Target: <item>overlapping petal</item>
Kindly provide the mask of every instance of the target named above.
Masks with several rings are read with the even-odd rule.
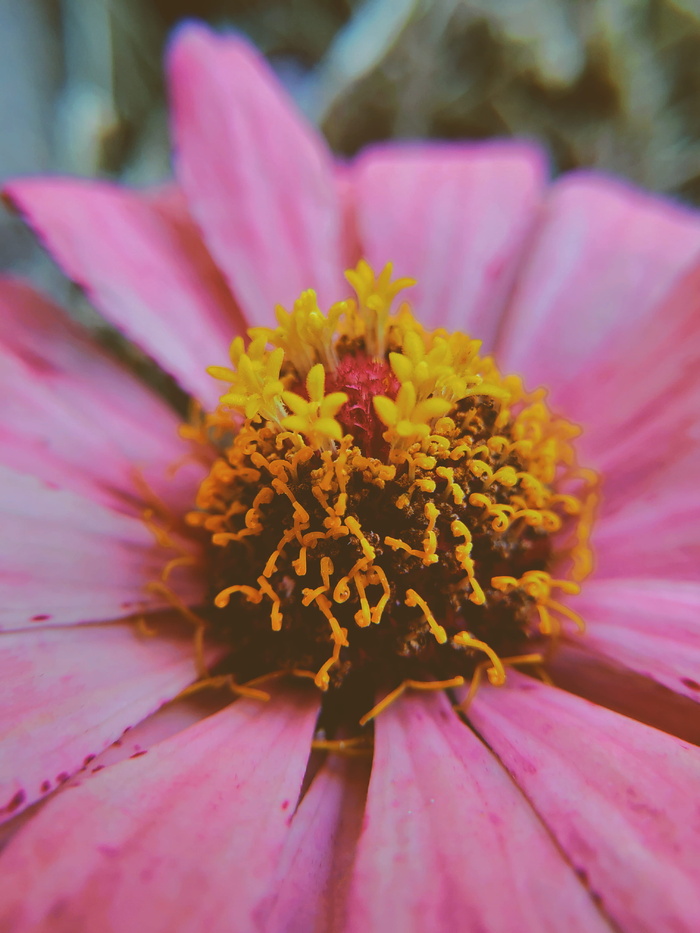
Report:
[[[587,623],[585,645],[610,659],[618,662],[680,693],[700,701],[700,583],[662,580],[634,579],[593,580],[586,585],[576,604]]]
[[[262,58],[247,44],[233,37],[220,37],[199,26],[187,26],[176,35],[171,48],[169,64],[177,174],[208,245],[248,318],[258,324],[274,323],[274,307],[278,302],[289,307],[302,291],[313,286],[323,307],[336,301],[349,291],[342,278],[341,212],[331,158],[324,142],[297,114]]]
[[[521,930],[607,932],[608,925],[530,807],[496,759],[457,718],[444,695],[404,697],[378,717],[375,756],[368,797],[366,823],[360,840],[352,888],[348,933],[380,933],[392,929],[418,933],[447,929],[514,933]]]
[[[174,696],[197,677],[191,638],[187,632],[160,631],[157,638],[139,633],[134,625],[118,623],[109,625],[62,628],[48,628],[4,634],[0,642],[0,818],[9,817],[57,787],[124,732]]]
[[[700,746],[700,720],[696,701],[681,693],[671,689],[594,648],[589,646],[586,639],[573,636],[562,640],[561,645],[548,663],[547,670],[555,685],[578,696],[628,717],[680,738],[692,744]]]
[[[543,199],[545,174],[541,152],[524,144],[489,142],[473,144],[422,144],[377,147],[360,156],[353,170],[358,231],[365,256],[376,268],[393,261],[397,274],[418,280],[408,297],[425,326],[464,330],[484,342],[491,351],[502,309],[522,252]]]
[[[59,308],[25,284],[4,279],[0,283],[0,451],[0,462],[12,468],[122,511],[139,512],[151,492],[171,509],[180,512],[189,506],[206,467],[187,458],[188,449],[177,434],[178,419],[175,413],[135,378],[115,363],[76,327]]]
[[[158,198],[139,195],[119,186],[101,182],[61,178],[15,180],[4,188],[7,199],[19,210],[69,278],[81,285],[100,312],[140,346],[206,406],[216,404],[218,389],[206,372],[207,366],[226,361],[226,350],[232,338],[243,330],[243,321],[216,267],[207,253],[179,195],[170,191]]]
[[[268,898],[259,905],[258,916],[260,928],[265,933],[325,933],[330,930],[344,930],[347,913],[353,911],[353,904],[347,901],[357,841],[362,827],[371,760],[346,759],[332,754],[319,770],[293,818],[281,857],[273,875]]]
[[[644,491],[633,498],[625,498],[612,515],[605,515],[598,521],[593,537],[598,575],[605,577],[647,577],[674,580],[700,581],[700,492],[697,485],[700,456],[696,448],[692,448],[682,459],[669,458],[669,463],[659,474],[656,483],[648,484]]]
[[[170,554],[158,545],[153,536],[139,519],[118,513],[69,491],[52,488],[35,478],[0,467],[0,510],[3,516],[3,533],[0,539],[0,630],[26,627],[36,623],[67,624],[115,619],[166,605],[162,597],[145,589],[150,582],[159,579]],[[178,568],[178,593],[189,604],[200,603],[204,585],[191,567]]]
[[[620,182],[585,171],[568,175],[553,183],[501,329],[496,356],[503,370],[522,374],[530,386],[544,385],[550,388],[553,402],[573,417],[577,416],[566,408],[567,388],[588,377],[589,368],[611,340],[624,358],[627,342],[645,325],[657,303],[667,295],[679,276],[700,258],[700,219],[694,212],[639,191]]]
[[[700,805],[697,792],[700,780],[700,749],[685,742],[556,689],[513,673],[506,687],[481,691],[470,708],[469,718],[510,771],[598,901],[623,931],[656,933],[660,930],[693,933],[700,927],[700,902],[697,896],[697,880],[700,869]]]
[[[657,494],[678,482],[680,467],[685,464],[689,479],[700,469],[700,430],[697,423],[700,399],[700,267],[696,264],[680,277],[667,295],[650,310],[641,308],[637,318],[629,321],[624,332],[603,342],[589,361],[582,377],[567,384],[557,397],[566,414],[583,426],[583,434],[578,444],[581,458],[596,467],[604,476],[604,497],[602,515],[606,516],[650,494]],[[681,482],[688,492],[688,503],[692,505],[693,483]]]
[[[109,930],[113,933],[129,933],[133,930],[227,933],[255,929],[255,910],[268,891],[271,872],[280,855],[302,782],[318,706],[317,696],[312,693],[278,694],[269,705],[244,699],[151,748],[146,754],[111,766],[81,785],[66,788],[14,838],[0,859],[0,924],[16,933]]]

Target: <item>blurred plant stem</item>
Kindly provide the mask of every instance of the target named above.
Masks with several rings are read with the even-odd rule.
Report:
[[[89,176],[109,176],[149,185],[169,175],[169,152],[161,62],[167,32],[183,17],[194,16],[246,33],[268,56],[306,112],[320,124],[337,152],[351,155],[369,142],[390,138],[477,138],[516,135],[539,139],[550,150],[555,171],[591,165],[622,174],[652,189],[700,203],[700,0],[196,0],[0,0],[0,117],[5,131],[0,136],[0,178],[14,173],[54,170]],[[0,262],[11,265],[11,247],[0,225]]]

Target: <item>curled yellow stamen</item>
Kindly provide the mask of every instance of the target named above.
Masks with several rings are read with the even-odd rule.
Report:
[[[463,631],[456,634],[452,640],[454,644],[462,647],[466,647],[484,652],[489,658],[491,663],[487,670],[487,675],[491,684],[498,685],[505,683],[505,671],[501,660],[493,649],[489,645],[482,641],[473,637],[470,633]]]
[[[420,691],[429,691],[444,690],[458,687],[464,684],[464,677],[459,675],[448,680],[436,681],[429,681],[405,680],[386,696],[359,720],[359,725],[364,726],[386,709],[394,702],[408,689],[412,689]]]
[[[425,600],[414,590],[410,588],[406,590],[405,604],[410,607],[419,606],[423,612],[430,629],[435,638],[439,644],[444,644],[447,640],[447,634],[443,626],[438,624]]]

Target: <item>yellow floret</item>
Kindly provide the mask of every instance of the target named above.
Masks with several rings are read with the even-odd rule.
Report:
[[[400,291],[415,284],[415,280],[408,278],[401,278],[391,281],[393,266],[388,262],[377,277],[370,265],[364,260],[360,260],[354,270],[348,270],[344,275],[357,294],[357,312],[364,321],[367,340],[367,350],[373,356],[382,358],[384,351],[384,343],[390,309],[394,299]]]
[[[308,401],[296,393],[288,391],[283,392],[283,401],[292,414],[282,420],[282,427],[303,435],[316,446],[323,447],[327,440],[340,441],[342,437],[342,429],[335,416],[348,399],[347,393],[336,392],[325,395],[325,373],[323,364],[319,363],[312,367],[307,376],[306,386],[309,397]]]

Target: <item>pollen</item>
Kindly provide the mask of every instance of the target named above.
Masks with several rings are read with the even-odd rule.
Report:
[[[425,329],[400,295],[414,281],[393,278],[390,264],[378,275],[363,261],[345,275],[354,293],[322,312],[314,291],[305,291],[290,310],[276,308],[277,327],[250,329],[248,342],[236,337],[230,348],[231,367],[211,366],[209,373],[224,384],[218,408],[183,430],[217,452],[186,521],[206,544],[211,601],[196,614],[211,636],[232,646],[232,669],[222,676],[236,686],[278,671],[303,673],[325,692],[364,682],[398,696],[405,688],[452,687],[485,674],[492,684],[504,683],[507,664],[541,658],[565,626],[582,627],[582,620],[566,601],[593,566],[590,540],[599,478],[578,464],[575,443],[580,428],[550,411],[543,388],[528,392],[518,376],[502,374],[491,356],[481,354],[481,342],[461,333]]]

